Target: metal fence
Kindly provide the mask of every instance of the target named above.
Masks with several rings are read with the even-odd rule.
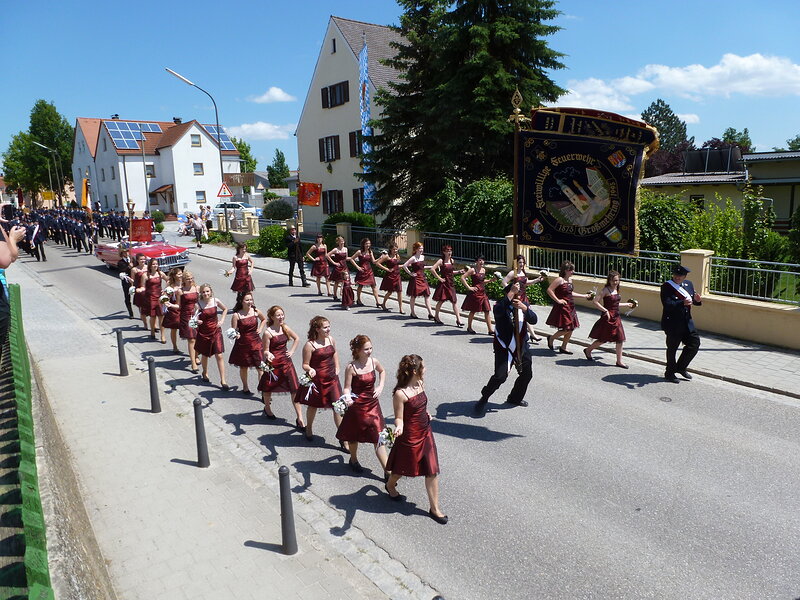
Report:
[[[260,229],[261,228],[273,225],[279,225],[285,227],[287,221],[283,220],[278,220],[262,218],[258,219]]]
[[[399,253],[405,252],[407,245],[407,237],[405,232],[387,228],[372,228],[352,225],[351,230],[352,237],[351,246],[360,246],[361,239],[366,238],[370,239],[374,248],[379,249],[386,249],[392,243],[397,244]]]
[[[640,251],[639,256],[616,254],[588,253],[562,250],[551,250],[528,247],[527,261],[529,268],[536,270],[543,269],[556,272],[563,261],[571,261],[575,266],[575,274],[598,277],[606,277],[609,271],[614,270],[618,271],[622,280],[632,282],[646,284],[659,284],[671,277],[672,269],[675,265],[680,264],[680,255],[676,253],[645,251]]]
[[[767,301],[800,304],[800,264],[754,261],[712,256],[709,288],[714,294],[733,296]]]
[[[443,246],[450,245],[453,249],[453,258],[460,261],[471,262],[481,254],[489,264],[506,264],[506,242],[505,238],[475,236],[471,235],[430,232],[422,232],[422,240],[425,246],[425,253],[430,256],[439,255]]]

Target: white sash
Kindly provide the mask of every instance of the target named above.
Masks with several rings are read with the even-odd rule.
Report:
[[[692,300],[692,296],[680,285],[675,282],[674,280],[670,279],[667,283],[671,284],[674,289],[686,299]]]
[[[512,335],[510,343],[506,345],[497,333],[497,328],[496,330],[495,337],[500,345],[506,349],[508,354],[507,359],[507,372],[510,372],[513,365],[513,362],[517,347],[516,340],[516,335]],[[521,332],[526,325],[524,313],[519,309],[514,308],[513,310],[519,313],[519,331]],[[512,317],[512,330],[513,328],[513,315]]]

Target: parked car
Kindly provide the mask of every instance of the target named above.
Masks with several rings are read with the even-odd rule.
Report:
[[[228,209],[229,216],[234,216],[238,219],[241,219],[244,213],[252,214],[259,217],[263,209],[254,207],[253,205],[243,202],[224,202],[216,205],[212,211],[215,216],[224,213],[226,208]]]
[[[129,242],[125,240],[121,242],[112,242],[97,244],[94,253],[96,257],[110,268],[115,268],[119,260],[119,249],[120,243],[125,244],[130,250],[131,260],[139,253],[144,254],[148,259],[153,258],[158,259],[160,268],[165,272],[174,267],[183,267],[191,261],[187,248],[167,243],[161,233],[152,233],[152,242]]]

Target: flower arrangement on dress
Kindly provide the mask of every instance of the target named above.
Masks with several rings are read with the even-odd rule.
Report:
[[[354,402],[354,399],[358,397],[352,393],[350,394],[344,394],[339,397],[339,399],[333,402],[332,407],[335,413],[341,416],[344,415],[347,410]]]
[[[237,330],[233,328],[228,328],[225,333],[226,337],[230,340],[236,340],[239,336],[239,334]]]
[[[396,438],[394,429],[387,425],[384,429],[380,431],[378,441],[378,445],[381,446],[385,445],[388,448],[392,448],[394,444]]]
[[[312,383],[312,379],[308,374],[307,372],[303,372],[303,373],[299,375],[298,379],[299,383],[299,385],[304,387],[308,387],[313,384]]]

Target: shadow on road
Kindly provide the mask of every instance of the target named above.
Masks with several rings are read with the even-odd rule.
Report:
[[[616,374],[603,377],[602,380],[611,383],[624,386],[630,390],[643,387],[646,385],[656,383],[663,383],[665,380],[660,376],[649,374],[623,373],[625,374]]]
[[[427,511],[421,510],[415,503],[408,501],[393,501],[383,489],[371,484],[367,484],[354,493],[331,496],[328,500],[332,506],[345,513],[343,525],[329,529],[332,534],[341,538],[351,527],[357,511],[376,514],[393,514],[398,513],[409,516],[416,514],[427,515]]]

